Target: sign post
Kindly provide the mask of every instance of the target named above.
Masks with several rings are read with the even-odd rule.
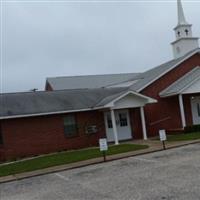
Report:
[[[167,139],[166,135],[166,131],[164,130],[159,130],[159,134],[160,140],[161,141],[163,145],[163,149],[166,150],[165,142]]]
[[[108,149],[107,139],[105,138],[101,138],[100,140],[99,138],[99,143],[100,151],[102,152],[103,156],[104,162],[106,162],[106,152]]]

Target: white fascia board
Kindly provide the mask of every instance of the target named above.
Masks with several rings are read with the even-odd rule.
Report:
[[[62,111],[50,112],[42,113],[28,114],[20,115],[6,116],[0,117],[0,120],[4,119],[8,119],[23,118],[31,117],[44,116],[50,115],[63,114],[79,112],[89,111],[105,109],[106,108],[110,108],[114,106],[114,102],[115,102],[120,99],[129,94],[133,94],[141,97],[147,99],[149,103],[155,103],[158,101],[156,100],[138,93],[131,91],[129,91],[125,93],[102,107],[97,107],[84,109],[72,110]]]
[[[200,77],[196,79],[195,79],[189,84],[185,87],[180,90],[179,92],[169,93],[165,95],[160,94],[158,95],[162,98],[169,97],[181,94],[184,94],[184,90],[188,89],[191,85],[200,79]]]
[[[179,65],[186,60],[197,53],[200,53],[200,51],[198,48],[196,51],[186,57],[176,64],[169,69],[165,71],[165,72],[158,76],[154,79],[153,80],[148,82],[148,84],[147,84],[141,88],[136,91],[139,92],[140,92],[148,86],[160,78],[167,73],[173,69],[177,66]]]
[[[0,117],[0,120],[5,119],[23,118],[32,117],[42,116],[53,115],[60,114],[73,113],[78,112],[91,111],[103,109],[106,107],[94,107],[96,108],[92,108],[84,109],[76,110],[60,111],[53,112],[41,113],[32,114],[16,115],[10,116]]]
[[[183,38],[178,38],[180,39],[176,40],[170,44],[172,45],[179,42],[179,41],[184,40],[196,40],[200,38],[197,37],[181,37]]]
[[[188,88],[194,84],[194,83],[200,79],[200,77],[195,78],[197,79],[192,80],[190,84],[189,84],[183,88],[178,92],[170,93],[166,95],[159,94],[160,97],[168,97],[177,95],[182,94],[183,94],[184,90],[188,89]],[[197,67],[199,67],[198,65]]]
[[[121,99],[130,94],[132,94],[147,100],[149,104],[150,103],[157,103],[157,100],[150,97],[148,97],[142,94],[136,93],[138,92],[131,91],[127,91],[127,92],[121,95],[105,105],[104,107],[113,107],[115,102]]]
[[[181,93],[185,92],[183,91],[189,88],[191,86],[197,81],[200,79],[200,77],[198,77],[195,79],[189,84],[180,91],[180,93]]]
[[[178,95],[178,93],[169,93],[171,94],[161,95],[159,94],[160,97],[163,98],[174,96]]]

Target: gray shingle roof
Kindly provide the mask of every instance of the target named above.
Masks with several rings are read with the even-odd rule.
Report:
[[[0,94],[0,118],[9,116],[42,114],[49,113],[61,112],[78,110],[89,109],[93,109],[97,106],[101,107],[102,106],[108,103],[129,90],[139,91],[157,78],[171,69],[177,65],[185,59],[195,53],[200,52],[200,49],[196,49],[183,57],[175,60],[170,61],[166,63],[141,74],[125,74],[103,75],[72,77],[51,78],[47,79],[49,82],[54,84],[55,88],[56,91],[46,92],[39,92],[4,94]],[[127,87],[121,88],[117,87],[113,88],[105,88],[111,85],[121,83],[130,82],[133,80],[137,80],[131,87]],[[57,90],[57,88],[61,87],[61,89],[72,88],[69,90]],[[79,88],[91,88],[89,89],[73,89],[78,87]],[[186,78],[185,82],[191,78]]]
[[[110,87],[114,87],[115,84],[120,87],[121,87],[119,83],[123,83],[122,85],[129,82],[133,81],[133,84],[129,87],[133,90],[139,92],[158,78],[163,74],[165,74],[184,60],[195,53],[200,52],[200,48],[198,48],[188,53],[184,56],[177,59],[174,59],[170,61],[158,66],[143,73],[137,74],[133,73],[125,74],[121,74],[101,75],[97,75],[70,77],[66,77],[48,78],[47,80],[53,88],[54,90],[65,89],[91,88]]]
[[[128,81],[136,78],[139,74],[140,73],[127,73],[125,74],[113,74],[97,75],[79,76],[61,77],[57,77],[47,78],[47,82],[50,84],[54,91],[55,90],[74,89],[80,89],[80,88],[84,89],[95,88],[99,88],[108,86],[119,83]]]
[[[171,69],[176,66],[181,62],[187,58],[188,56],[192,55],[197,52],[200,52],[200,48],[199,48],[190,52],[184,56],[177,59],[172,60],[163,64],[159,66],[149,70],[139,75],[138,78],[139,79],[136,83],[131,86],[131,90],[132,89],[139,92],[140,91],[146,87],[148,85],[154,80],[158,78],[163,74],[168,72]]]
[[[125,92],[127,92],[127,88],[109,88],[111,89],[99,88],[101,89],[97,89],[65,90],[61,91],[41,92],[15,93],[5,94],[0,94],[0,118],[20,115],[29,115],[59,112],[68,111],[87,109],[93,109],[98,104],[99,107],[104,105],[119,95],[119,96]]]
[[[184,76],[179,79],[164,90],[162,92],[161,91],[159,95],[162,97],[170,96],[175,95],[181,93],[181,91],[182,91],[188,87],[193,83],[200,79],[200,67],[196,67]]]

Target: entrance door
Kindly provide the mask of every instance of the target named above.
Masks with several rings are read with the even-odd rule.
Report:
[[[192,111],[193,119],[193,123],[194,125],[199,124],[200,124],[200,97],[196,97],[193,99],[191,99]]]
[[[119,142],[121,140],[125,140],[132,139],[132,135],[131,131],[129,115],[128,110],[116,110],[115,113],[116,124],[117,126],[118,138]],[[105,112],[105,119],[106,131],[107,139],[109,142],[113,142],[114,140],[114,136],[112,124],[111,116],[110,112]]]

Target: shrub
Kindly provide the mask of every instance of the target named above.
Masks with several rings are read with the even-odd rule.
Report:
[[[200,132],[200,124],[198,125],[186,126],[184,129],[185,134],[186,133],[193,132]]]

